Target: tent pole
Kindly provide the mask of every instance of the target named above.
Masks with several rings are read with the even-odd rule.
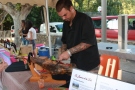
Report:
[[[107,30],[106,26],[107,28],[106,22],[107,8],[107,0],[101,0],[102,9],[101,14],[102,17],[101,22],[102,29],[100,30],[102,30],[101,35],[102,33],[101,38],[102,43],[103,42],[106,42],[106,37],[107,39],[106,32],[106,28]]]
[[[44,23],[47,24],[48,37],[49,47],[49,51],[51,57],[52,55],[52,51],[51,47],[52,49],[51,40],[50,32],[49,23],[49,19],[48,6],[48,0],[45,0],[46,13],[46,21],[48,21]],[[44,9],[44,11],[45,11],[45,10]]]

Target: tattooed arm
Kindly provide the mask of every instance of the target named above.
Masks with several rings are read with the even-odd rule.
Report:
[[[85,43],[82,43],[78,44],[78,45],[74,47],[69,49],[68,51],[67,49],[67,45],[65,44],[62,45],[62,49],[64,49],[60,51],[64,51],[59,55],[59,60],[58,58],[59,62],[61,60],[68,60],[72,54],[82,51],[90,47],[92,45]]]
[[[85,43],[82,43],[78,44],[78,45],[74,47],[69,49],[69,50],[71,54],[71,55],[78,52],[82,51],[90,47],[92,45]]]
[[[67,45],[66,44],[62,44],[61,49],[61,53],[62,53],[67,50]]]

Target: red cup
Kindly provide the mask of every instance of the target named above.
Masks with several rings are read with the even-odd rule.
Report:
[[[45,87],[44,83],[44,79],[39,79],[38,82],[39,88],[42,89]]]

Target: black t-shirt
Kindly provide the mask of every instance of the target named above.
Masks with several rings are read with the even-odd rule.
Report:
[[[27,30],[22,30],[22,32],[23,34],[27,34],[28,32],[25,31]],[[22,35],[24,36],[22,37],[26,37],[26,35]]]
[[[76,67],[83,70],[87,70],[87,71],[92,69],[98,66],[100,62],[96,39],[95,32],[92,20],[90,17],[83,13],[76,11],[77,12],[75,17],[72,22],[72,26],[69,26],[69,22],[65,21],[64,22],[63,27],[63,31],[62,40],[63,44],[67,44],[67,49],[69,49],[81,43],[81,42],[86,43],[91,45],[93,46],[91,46],[87,49],[80,52],[76,53],[71,56],[71,63],[74,63],[78,66]]]

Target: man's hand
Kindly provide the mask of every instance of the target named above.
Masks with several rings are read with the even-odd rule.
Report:
[[[66,60],[70,58],[70,56],[67,51],[65,51],[61,54],[60,54],[58,59],[60,60],[58,61],[65,60]]]

